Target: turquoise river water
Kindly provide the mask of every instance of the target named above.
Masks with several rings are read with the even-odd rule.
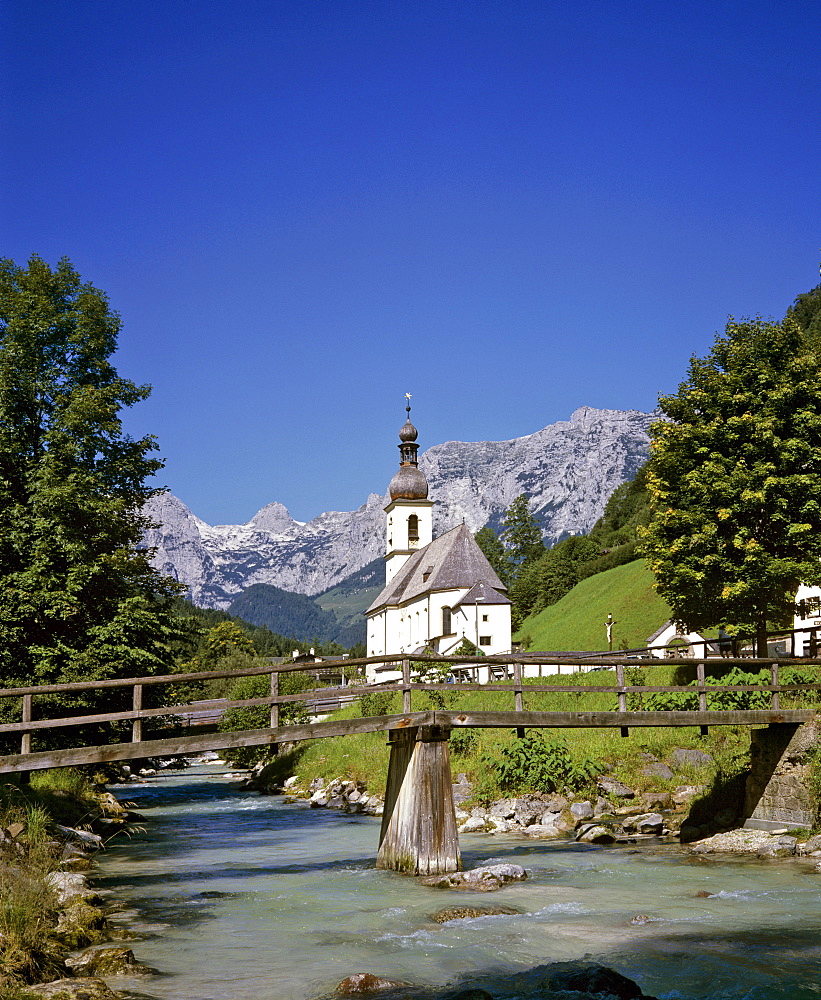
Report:
[[[636,980],[645,993],[661,998],[820,1000],[821,991],[821,877],[810,860],[761,861],[745,858],[695,856],[678,846],[599,847],[505,836],[465,835],[461,840],[464,868],[507,861],[525,866],[530,879],[492,894],[469,894],[423,887],[414,879],[374,868],[380,821],[292,804],[244,791],[222,776],[223,768],[203,766],[113,789],[146,816],[145,833],[117,838],[101,857],[98,885],[124,908],[115,919],[141,936],[133,945],[138,960],[160,971],[151,978],[118,977],[115,987],[166,1000],[307,1000],[330,992],[340,980],[355,972],[369,972],[417,984],[442,984],[478,980],[495,995],[503,995],[506,976],[542,964],[590,957]],[[484,917],[437,925],[429,915],[447,904],[516,906],[522,915]],[[630,923],[637,913],[652,918],[639,926]],[[698,899],[701,889],[715,895]]]

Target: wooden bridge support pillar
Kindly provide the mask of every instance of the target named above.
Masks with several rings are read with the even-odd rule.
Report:
[[[436,874],[461,870],[461,863],[453,799],[448,739],[450,734],[447,728],[437,725],[391,732],[389,770],[376,867],[413,874]]]

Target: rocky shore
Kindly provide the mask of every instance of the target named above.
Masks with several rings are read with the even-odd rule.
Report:
[[[657,777],[672,788],[650,791],[635,788],[608,772],[596,778],[595,794],[582,795],[566,788],[560,793],[531,793],[500,799],[484,806],[476,803],[473,787],[465,774],[459,774],[453,788],[458,828],[461,833],[512,834],[533,839],[553,840],[566,839],[600,845],[634,843],[645,839],[678,843],[699,854],[732,852],[750,854],[763,858],[801,856],[821,858],[821,837],[810,837],[809,831],[793,831],[786,827],[771,832],[743,829],[744,818],[732,795],[717,794],[705,784],[687,783],[697,769],[713,763],[711,756],[697,749],[677,748],[665,762],[645,753],[644,775]],[[385,804],[381,797],[370,793],[366,785],[346,778],[292,775],[280,784],[276,779],[277,764],[259,767],[243,781],[246,787],[264,794],[283,794],[295,800],[307,800],[311,808],[335,809],[348,813],[381,816]],[[681,784],[672,784],[679,775]]]
[[[16,975],[0,979],[0,990],[4,998],[58,998],[62,1000],[120,1000],[122,995],[112,990],[105,980],[120,975],[151,974],[155,971],[137,961],[129,943],[133,935],[109,921],[113,905],[92,887],[95,854],[120,832],[126,832],[144,819],[107,790],[96,790],[91,808],[87,797],[70,806],[76,815],[83,814],[77,826],[68,826],[52,820],[47,823],[50,860],[46,869],[30,864],[23,822],[0,830],[0,865],[13,883],[29,884],[40,882],[45,920],[37,965],[32,966],[22,983]],[[124,782],[145,780],[162,768],[182,764],[177,761],[145,761],[133,771],[130,767],[112,768],[115,780]],[[0,933],[0,950],[7,946]],[[58,793],[68,803],[70,794]]]

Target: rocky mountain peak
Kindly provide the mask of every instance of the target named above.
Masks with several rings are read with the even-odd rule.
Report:
[[[428,480],[434,507],[435,534],[439,534],[464,520],[473,533],[488,523],[498,529],[509,504],[523,492],[529,496],[532,510],[540,520],[546,542],[551,543],[568,534],[588,532],[603,511],[607,499],[618,485],[634,476],[649,454],[648,428],[657,415],[634,411],[602,410],[584,406],[577,409],[568,421],[557,422],[527,436],[500,442],[448,442],[430,447],[418,460]],[[188,585],[193,601],[204,606],[226,608],[240,592],[260,582],[298,593],[317,594],[335,585],[384,553],[383,509],[388,497],[372,492],[363,506],[352,512],[327,511],[305,524],[293,520],[284,505],[275,502],[264,506],[247,524],[210,526],[195,516],[180,499],[166,493],[151,499],[144,512],[161,526],[146,532],[146,543],[155,548],[154,566]]]

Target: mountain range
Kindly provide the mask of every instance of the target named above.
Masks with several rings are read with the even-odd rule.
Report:
[[[473,532],[486,525],[499,529],[508,506],[518,495],[527,494],[548,545],[570,534],[586,533],[601,515],[607,500],[616,487],[633,476],[649,455],[649,427],[659,414],[581,407],[566,421],[558,422],[527,436],[500,442],[448,442],[431,447],[420,456],[419,465],[427,477],[434,506],[434,536],[464,521]],[[256,590],[243,602],[239,597],[259,585],[303,595],[323,595],[384,555],[384,495],[373,492],[355,512],[326,512],[304,524],[294,520],[282,503],[270,503],[243,525],[208,525],[170,492],[153,497],[144,510],[157,526],[146,532],[145,543],[156,550],[152,562],[158,570],[187,584],[192,601],[200,606],[224,609],[243,615],[238,606],[253,605],[258,608],[266,590]],[[346,592],[348,624],[360,609],[355,607],[361,586]],[[368,567],[367,589],[378,586],[373,567]],[[273,619],[255,622],[281,632]],[[276,602],[281,597],[268,591],[267,597]]]

